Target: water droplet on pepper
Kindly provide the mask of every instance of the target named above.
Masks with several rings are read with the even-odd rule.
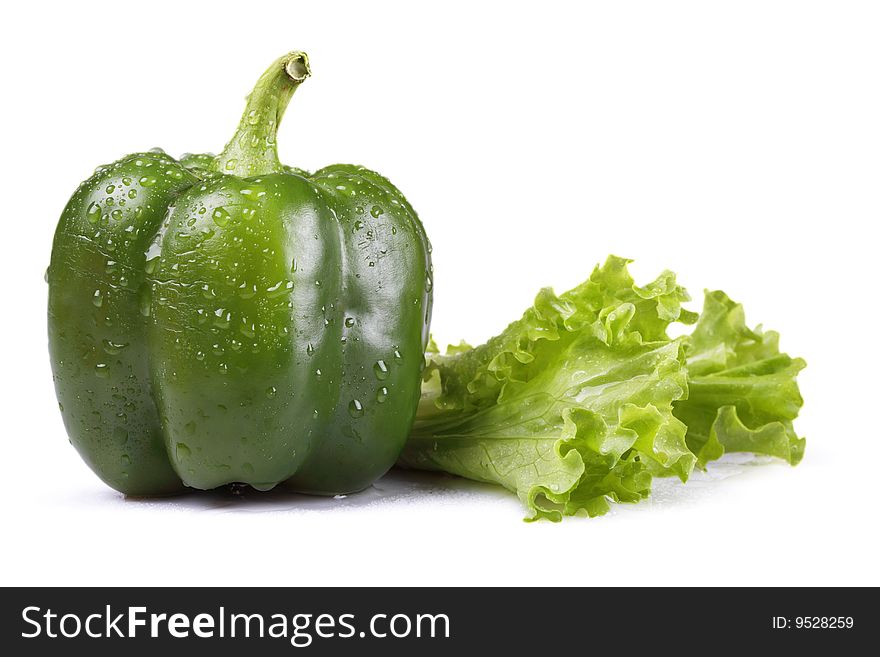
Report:
[[[385,380],[388,376],[389,371],[387,366],[384,360],[379,360],[374,364],[373,369],[374,373],[377,379],[381,380]]]
[[[358,418],[363,416],[364,412],[364,408],[361,402],[357,399],[353,399],[349,404],[348,408],[350,416],[354,418]]]

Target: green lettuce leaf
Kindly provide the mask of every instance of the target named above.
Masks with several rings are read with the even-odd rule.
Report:
[[[647,286],[636,286],[622,258],[610,257],[585,283],[559,296],[544,288],[524,315],[482,346],[451,345],[443,355],[431,340],[419,409],[412,433],[398,464],[404,467],[443,471],[481,481],[499,484],[516,493],[528,508],[527,521],[542,518],[558,521],[565,515],[606,513],[611,502],[638,502],[649,495],[653,476],[677,476],[685,482],[695,464],[700,467],[730,451],[772,455],[796,465],[803,456],[805,441],[796,435],[792,423],[803,404],[795,378],[806,363],[778,351],[778,333],[747,328],[742,307],[719,291],[707,292],[700,318],[680,306],[690,298],[668,270]],[[691,335],[672,340],[666,332],[671,322],[697,323]]]
[[[720,291],[706,291],[704,308],[686,348],[689,394],[687,400],[676,400],[673,414],[687,425],[687,444],[702,466],[728,452],[749,452],[779,457],[795,466],[803,457],[805,440],[797,436],[792,425],[803,403],[796,380],[797,373],[806,366],[804,361],[779,352],[777,332],[747,328],[742,307]]]
[[[671,340],[665,331],[672,321],[693,322],[697,317],[680,307],[689,297],[668,270],[647,286],[637,287],[627,269],[627,259],[612,257],[583,284],[560,296],[544,288],[522,318],[476,349],[463,344],[443,354],[429,352],[421,403],[414,428],[399,463],[404,467],[444,471],[473,479],[500,484],[517,494],[528,508],[528,519],[560,520],[562,516],[583,513],[594,516],[608,511],[609,501],[636,502],[649,495],[652,475],[674,475],[685,481],[697,461],[686,443],[686,427],[673,413],[673,404],[686,398],[685,338]]]

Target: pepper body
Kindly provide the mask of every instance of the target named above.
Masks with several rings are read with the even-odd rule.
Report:
[[[431,269],[428,241],[414,210],[390,181],[362,167],[335,164],[311,175],[278,163],[274,133],[293,90],[309,73],[304,54],[292,53],[274,63],[257,84],[236,135],[220,156],[192,155],[175,160],[160,151],[133,155],[100,169],[78,189],[64,211],[56,233],[49,273],[49,339],[57,394],[70,440],[95,472],[111,486],[130,495],[171,494],[184,486],[207,489],[238,481],[265,490],[284,482],[296,490],[326,494],[348,493],[368,486],[392,466],[403,446],[416,410],[431,308]]]

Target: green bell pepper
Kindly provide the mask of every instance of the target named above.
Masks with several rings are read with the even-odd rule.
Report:
[[[306,54],[294,51],[276,61],[255,84],[236,134],[220,155],[186,155],[176,161],[160,150],[134,154],[100,168],[78,188],[65,208],[56,231],[49,270],[49,346],[57,396],[70,441],[91,468],[110,486],[128,495],[169,495],[187,486],[204,490],[239,481],[264,491],[284,481],[297,491],[336,495],[366,488],[392,466],[403,446],[416,411],[432,304],[432,273],[429,243],[417,215],[401,193],[383,176],[359,166],[333,164],[312,174],[280,164],[276,147],[277,128],[294,90],[311,74]]]

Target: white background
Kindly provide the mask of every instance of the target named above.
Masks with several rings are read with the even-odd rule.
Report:
[[[880,18],[876,2],[451,2],[436,3],[192,2],[15,3],[5,6],[0,43],[2,74],[2,323],[2,497],[0,584],[253,584],[258,585],[427,584],[880,584],[878,552],[878,223],[880,206]],[[283,162],[311,169],[339,161],[364,164],[389,176],[417,208],[434,244],[436,295],[433,331],[439,342],[483,340],[519,316],[542,285],[562,290],[579,283],[609,252],[633,258],[640,282],[670,267],[698,298],[703,287],[721,288],[745,304],[750,321],[781,330],[784,349],[810,362],[801,379],[806,406],[796,428],[809,439],[802,465],[724,463],[685,487],[663,482],[654,500],[593,520],[525,524],[518,500],[501,490],[448,478],[393,474],[363,494],[341,500],[249,495],[240,500],[213,494],[159,502],[127,501],[100,483],[68,445],[52,389],[45,334],[46,270],[55,223],[69,195],[96,165],[158,145],[173,154],[220,150],[237,124],[246,92],[271,60],[293,48],[308,51],[314,74],[293,99],[278,139]]]

